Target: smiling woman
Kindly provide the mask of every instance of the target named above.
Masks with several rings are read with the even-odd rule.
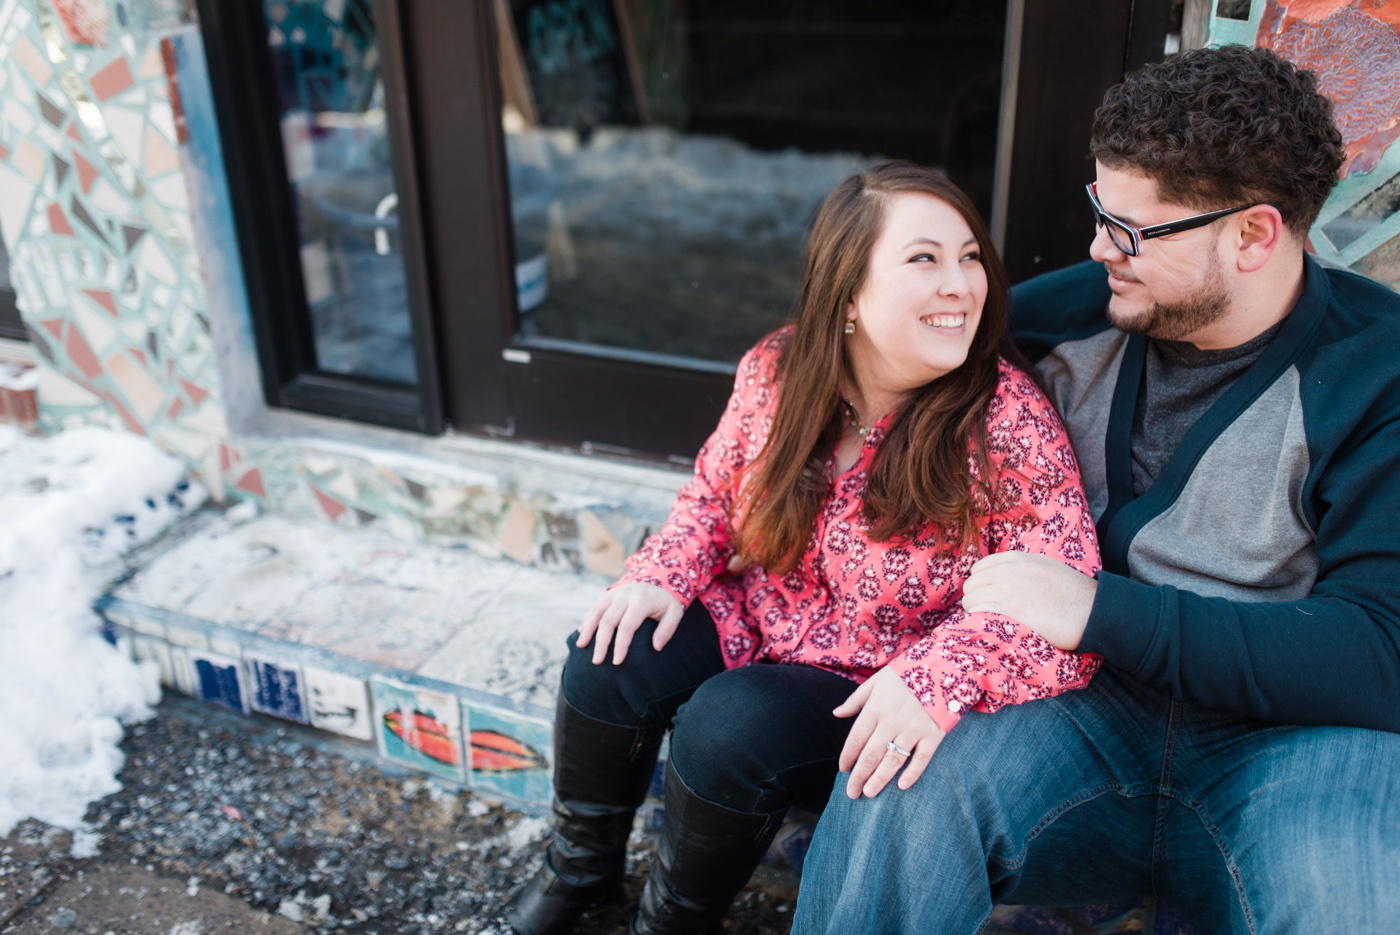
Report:
[[[742,358],[730,402],[663,528],[627,561],[627,573],[590,609],[570,647],[555,724],[555,831],[542,868],[515,900],[511,924],[528,935],[568,931],[577,914],[618,887],[634,811],[648,785],[662,735],[673,728],[667,776],[664,837],[631,932],[711,932],[770,844],[790,804],[821,810],[839,770],[850,770],[847,794],[875,796],[894,778],[903,790],[916,783],[941,741],[967,710],[987,711],[1085,685],[1098,661],[1060,651],[1005,616],[965,612],[957,601],[972,562],[991,553],[1016,549],[1053,557],[1088,575],[1098,567],[1094,532],[1064,429],[1006,337],[1008,281],[972,201],[941,174],[907,163],[886,161],[841,182],[822,204],[813,223],[794,323],[769,334]]]

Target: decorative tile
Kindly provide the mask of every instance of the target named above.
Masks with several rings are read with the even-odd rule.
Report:
[[[41,92],[36,92],[35,97],[40,107],[41,116],[55,128],[61,128],[66,118],[66,113]]]
[[[21,139],[16,147],[15,151],[10,160],[11,164],[33,183],[37,184],[42,181],[46,166],[46,158],[42,150],[35,146],[27,139]]]
[[[39,396],[45,407],[73,408],[93,406],[102,403],[101,399],[49,367],[42,367],[40,371],[40,383]]]
[[[400,764],[456,782],[465,782],[467,778],[463,757],[460,702],[456,697],[374,675],[369,682],[372,697],[374,730],[381,755]]]
[[[170,262],[165,253],[153,238],[145,238],[139,252],[139,264],[143,270],[158,280],[170,285],[176,285],[179,278],[174,266]]]
[[[54,6],[60,17],[70,41],[76,45],[103,48],[107,45],[110,14],[105,0],[53,0]]]
[[[544,719],[525,716],[508,710],[462,702],[462,718],[467,734],[470,756],[470,783],[474,789],[487,791],[519,801],[543,806],[550,802],[552,794],[551,758],[552,748],[552,725]]]
[[[310,488],[327,520],[336,524],[347,511],[347,507],[335,499],[321,492],[313,483]]]
[[[138,78],[145,79],[163,78],[165,73],[161,55],[155,47],[149,47],[144,54],[138,74]]]
[[[272,715],[303,724],[309,723],[309,712],[306,696],[305,681],[300,668],[293,664],[245,654],[244,661],[250,685],[249,703],[252,710]]]
[[[88,193],[94,180],[98,179],[99,171],[80,154],[76,149],[73,153],[74,163],[77,171],[81,189],[84,194]]]
[[[145,124],[143,115],[127,108],[113,105],[109,105],[96,112],[99,120],[104,120],[112,136],[117,142],[131,163],[136,163],[141,154],[141,145]]]
[[[106,236],[101,228],[75,194],[70,201],[69,206],[73,216],[97,237],[103,244],[107,245]]]
[[[582,510],[581,515],[583,531],[584,562],[586,569],[611,577],[619,577],[624,569],[625,556],[622,545],[593,513]]]
[[[94,350],[94,356],[105,352],[117,338],[118,332],[109,319],[100,313],[78,304],[74,309],[75,323],[81,331],[89,347]],[[96,374],[86,374],[92,379]]]
[[[180,168],[179,156],[171,145],[154,127],[147,124],[143,150],[144,169],[148,177],[157,177]]]
[[[206,390],[180,377],[178,382],[190,399],[193,405],[197,407],[202,404],[209,394]]]
[[[89,197],[92,204],[112,215],[118,217],[124,217],[129,215],[131,210],[131,203],[129,198],[122,194],[105,179],[99,179],[92,188]]]
[[[149,424],[155,417],[164,402],[165,394],[155,381],[126,354],[114,354],[105,360],[105,371],[121,390],[131,408],[135,411],[144,423]]]
[[[203,702],[225,708],[239,714],[247,714],[249,710],[248,692],[240,660],[226,655],[203,650],[189,650],[189,657],[194,677],[194,695]]]
[[[532,561],[534,553],[534,535],[538,520],[534,512],[521,504],[513,502],[503,524],[499,544],[503,553],[514,560],[527,564]]]
[[[88,379],[95,379],[102,371],[96,357],[78,328],[70,327],[65,347],[70,359]]]
[[[28,134],[33,133],[38,126],[38,122],[33,112],[15,97],[10,97],[4,101],[3,107],[0,107],[0,113],[8,123],[11,133]]]
[[[76,235],[64,215],[61,206],[56,203],[50,203],[47,210],[47,214],[50,230],[55,235],[72,237]]]
[[[374,727],[365,680],[331,671],[307,666],[303,671],[305,682],[310,722],[313,726],[365,741],[374,739]]]
[[[42,53],[33,45],[25,35],[21,34],[15,40],[11,47],[11,55],[29,75],[33,80],[36,86],[41,88],[47,86],[53,75],[53,69]]]
[[[0,233],[4,236],[7,249],[12,255],[18,245],[19,237],[27,218],[35,189],[35,185],[26,178],[6,165],[0,165]]]
[[[89,77],[89,84],[97,100],[104,101],[118,94],[132,86],[133,79],[125,57],[119,55],[114,61]]]
[[[249,470],[233,485],[235,489],[242,490],[260,498],[266,499],[267,495],[262,479],[260,469],[254,468]]]
[[[114,299],[110,291],[102,290],[82,289],[82,293],[104,309],[114,318],[120,317]]]

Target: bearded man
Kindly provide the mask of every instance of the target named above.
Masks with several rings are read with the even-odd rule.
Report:
[[[1237,47],[1187,52],[1133,74],[1108,92],[1096,116],[1091,147],[1098,173],[1087,194],[1099,226],[1086,263],[1037,278],[1013,290],[1013,326],[1035,358],[1075,444],[1106,567],[1094,580],[1045,557],[1008,553],[982,559],[965,585],[963,607],[1016,618],[1059,648],[1102,654],[1106,664],[1087,689],[989,714],[970,712],[944,739],[921,779],[908,790],[883,786],[894,764],[848,756],[808,853],[793,933],[976,933],[998,902],[1068,907],[1154,893],[1171,901],[1199,933],[1400,932],[1400,418],[1400,296],[1356,274],[1321,264],[1306,251],[1308,231],[1337,180],[1345,151],[1316,79],[1267,51]]]

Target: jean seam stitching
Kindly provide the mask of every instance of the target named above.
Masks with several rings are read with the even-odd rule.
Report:
[[[1170,790],[1167,795],[1194,812],[1213,840],[1225,861],[1227,870],[1236,889],[1238,898],[1250,933],[1256,935],[1258,930],[1244,885],[1243,875],[1235,861],[1230,847],[1218,825],[1214,822],[1204,804],[1194,798],[1176,790]]]
[[[988,860],[996,863],[1005,870],[1018,870],[1024,864],[1030,844],[1042,832],[1071,809],[1111,792],[1127,797],[1133,797],[1152,793],[1152,787],[1139,791],[1140,785],[1124,785],[1113,780],[1089,788],[1063,801],[1048,813],[1024,836],[1022,845],[1016,857],[1009,862],[994,854],[988,856]]]
[[[1174,794],[1171,779],[1174,763],[1174,756],[1180,733],[1180,727],[1183,711],[1178,701],[1173,699],[1170,703],[1166,738],[1164,744],[1162,764],[1158,782],[1159,801],[1154,823],[1150,875],[1154,895],[1160,896],[1159,869],[1164,858],[1166,811],[1167,799]]]

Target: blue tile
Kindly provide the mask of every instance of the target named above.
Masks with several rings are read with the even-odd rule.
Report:
[[[265,659],[244,657],[250,683],[250,705],[253,710],[269,714],[302,724],[309,723],[309,714],[306,700],[305,681],[299,668]]]
[[[242,672],[241,661],[224,655],[198,650],[189,650],[189,657],[194,673],[194,694],[203,702],[222,707],[240,714],[248,714],[247,694]]]

